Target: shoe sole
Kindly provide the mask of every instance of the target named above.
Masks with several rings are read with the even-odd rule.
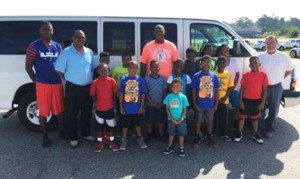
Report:
[[[252,139],[252,140],[259,144],[263,144],[265,142],[260,142],[253,138]]]
[[[119,148],[119,151],[125,151],[127,149],[125,148]]]
[[[174,151],[172,150],[169,152],[162,152],[166,155],[168,155],[172,153]]]
[[[243,137],[239,139],[234,139],[235,142],[240,142],[243,138]]]
[[[102,151],[100,150],[94,150],[95,153],[100,153]]]
[[[186,155],[184,154],[179,154],[179,157],[186,157]]]

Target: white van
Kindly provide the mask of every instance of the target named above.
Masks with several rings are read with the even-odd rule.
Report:
[[[73,33],[75,29],[82,29],[86,34],[87,38],[86,45],[93,50],[98,63],[98,54],[103,51],[110,52],[111,68],[121,64],[121,56],[124,51],[129,51],[134,59],[139,61],[142,50],[145,44],[153,39],[153,30],[155,25],[160,24],[164,25],[166,32],[166,38],[176,44],[182,59],[185,59],[185,50],[190,46],[195,47],[200,54],[205,44],[209,43],[213,44],[215,50],[222,45],[217,39],[227,39],[226,42],[235,53],[232,57],[238,64],[241,74],[249,70],[249,56],[256,55],[256,51],[251,48],[238,34],[225,24],[216,20],[200,19],[166,18],[150,18],[128,17],[73,17],[59,16],[49,17],[36,16],[32,17],[0,17],[0,80],[1,84],[0,93],[0,108],[11,109],[3,117],[8,117],[16,110],[20,120],[24,126],[31,130],[39,131],[38,110],[35,98],[35,88],[25,71],[25,50],[29,43],[40,37],[38,30],[40,21],[45,20],[52,21],[54,28],[54,34],[53,39],[58,42],[70,41]],[[286,103],[288,98],[296,99],[300,96],[300,92],[291,88],[295,85],[294,78],[290,75],[283,83],[285,91],[284,95]],[[48,121],[50,128],[54,127],[55,122],[50,115]]]

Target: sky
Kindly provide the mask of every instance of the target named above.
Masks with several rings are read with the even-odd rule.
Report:
[[[9,0],[0,6],[0,16],[42,15],[64,15],[95,16],[99,15],[112,16],[130,16],[153,17],[181,17],[198,18],[213,19],[230,23],[235,22],[240,17],[249,17],[254,23],[259,18],[265,15],[273,17],[282,17],[286,20],[292,17],[300,19],[300,0],[277,1],[273,0],[221,0],[140,0],[85,0],[81,1],[59,0],[42,1],[36,0]]]

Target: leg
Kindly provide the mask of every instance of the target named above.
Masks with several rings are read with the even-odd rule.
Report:
[[[90,136],[91,136],[91,123],[92,113],[93,103],[92,98],[89,94],[89,90],[90,88],[89,86],[85,86],[82,92],[81,101],[81,132],[82,130],[81,134],[83,137]]]

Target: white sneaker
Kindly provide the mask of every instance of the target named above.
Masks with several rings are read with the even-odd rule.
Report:
[[[78,146],[78,140],[72,140],[70,141],[70,145],[73,149],[74,148]]]

